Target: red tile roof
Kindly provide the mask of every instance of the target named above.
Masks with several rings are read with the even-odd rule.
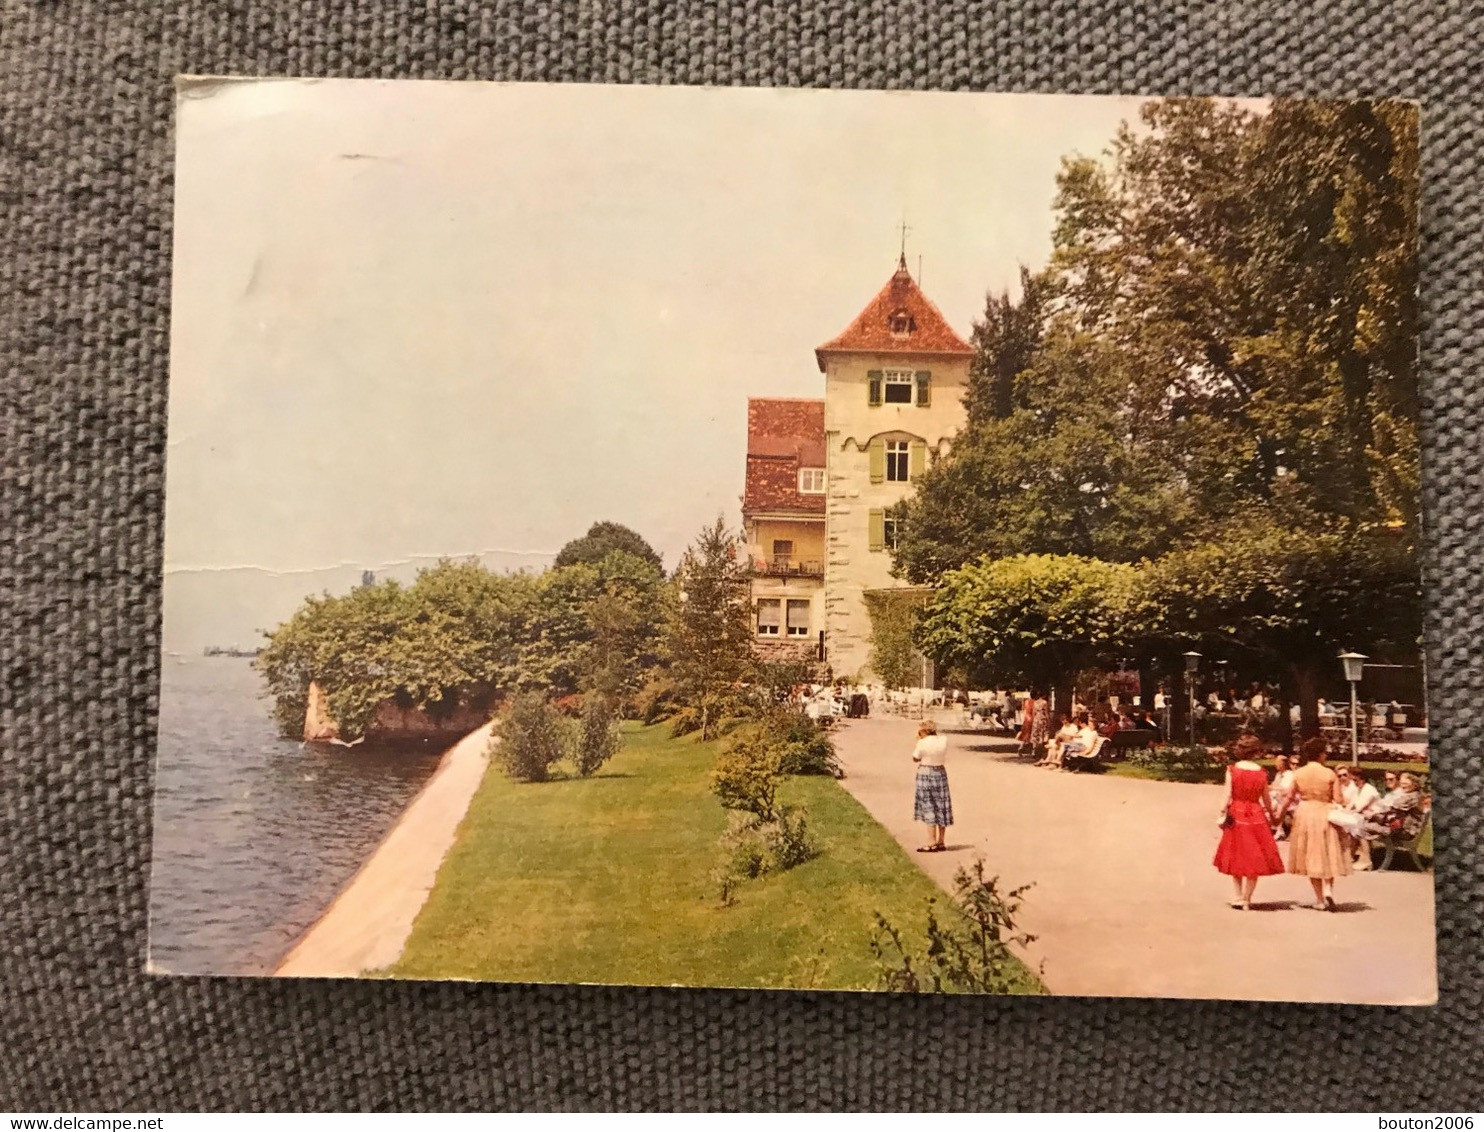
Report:
[[[751,398],[748,402],[748,445],[743,513],[778,512],[824,516],[826,497],[822,494],[803,494],[798,491],[798,472],[801,467],[825,467],[824,400]]]
[[[815,350],[820,372],[825,371],[825,355],[831,353],[856,352],[953,355],[973,355],[972,347],[951,328],[939,309],[921,292],[902,259],[896,271],[883,289],[840,335]],[[892,324],[894,316],[904,316],[908,330],[893,332]]]

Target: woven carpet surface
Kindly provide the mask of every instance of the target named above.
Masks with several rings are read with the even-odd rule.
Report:
[[[0,0],[0,662],[0,1109],[769,1108],[1484,1109],[1483,788],[1471,724],[1480,704],[1484,353],[1480,13],[1469,3],[1123,3],[817,2],[423,4],[24,3]],[[1424,102],[1424,366],[1430,685],[1435,725],[1440,1006],[1429,1009],[1093,1000],[1016,1001],[809,994],[147,978],[143,973],[159,617],[171,218],[172,76],[207,73],[1161,93],[1407,95]]]

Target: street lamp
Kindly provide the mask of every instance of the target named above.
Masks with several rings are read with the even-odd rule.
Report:
[[[1350,685],[1351,761],[1353,766],[1358,764],[1358,718],[1357,685],[1363,676],[1364,661],[1368,659],[1366,655],[1347,651],[1338,655],[1343,664],[1345,676]]]
[[[1198,671],[1202,654],[1191,649],[1183,654],[1187,676],[1189,707],[1188,711],[1189,723],[1190,745],[1195,746],[1195,677]]]

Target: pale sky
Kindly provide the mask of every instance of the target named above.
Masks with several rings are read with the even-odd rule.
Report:
[[[256,565],[276,572],[395,562],[414,556],[527,551],[537,565],[598,519],[635,527],[674,565],[683,547],[719,512],[739,524],[748,396],[823,396],[813,348],[840,332],[891,276],[905,213],[909,264],[954,328],[967,337],[988,291],[1014,285],[1020,263],[1039,268],[1049,255],[1055,173],[1064,154],[1098,155],[1141,100],[1094,97],[274,79],[189,88],[179,101],[166,540],[166,571]]]

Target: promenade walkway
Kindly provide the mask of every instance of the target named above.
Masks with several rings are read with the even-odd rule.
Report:
[[[324,977],[354,977],[388,967],[400,957],[413,923],[426,900],[470,802],[481,781],[488,762],[487,750],[493,726],[492,722],[470,733],[445,754],[438,768],[384,840],[331,905],[284,958],[274,973],[281,976]]]
[[[1298,906],[1313,899],[1307,879],[1283,875],[1260,880],[1251,913],[1227,907],[1232,885],[1210,865],[1219,835],[1220,786],[1190,785],[1037,769],[1014,758],[1014,742],[971,733],[949,733],[948,765],[956,822],[947,835],[948,853],[916,854],[924,828],[912,821],[915,721],[892,716],[843,722],[834,740],[847,773],[843,785],[908,851],[910,856],[946,890],[956,869],[980,855],[1008,889],[1033,882],[1022,911],[1025,928],[1039,937],[1026,954],[1033,966],[1044,961],[1044,982],[1057,994],[1421,1004],[1437,999],[1432,874],[1363,872],[1336,882],[1337,912],[1327,914]]]

